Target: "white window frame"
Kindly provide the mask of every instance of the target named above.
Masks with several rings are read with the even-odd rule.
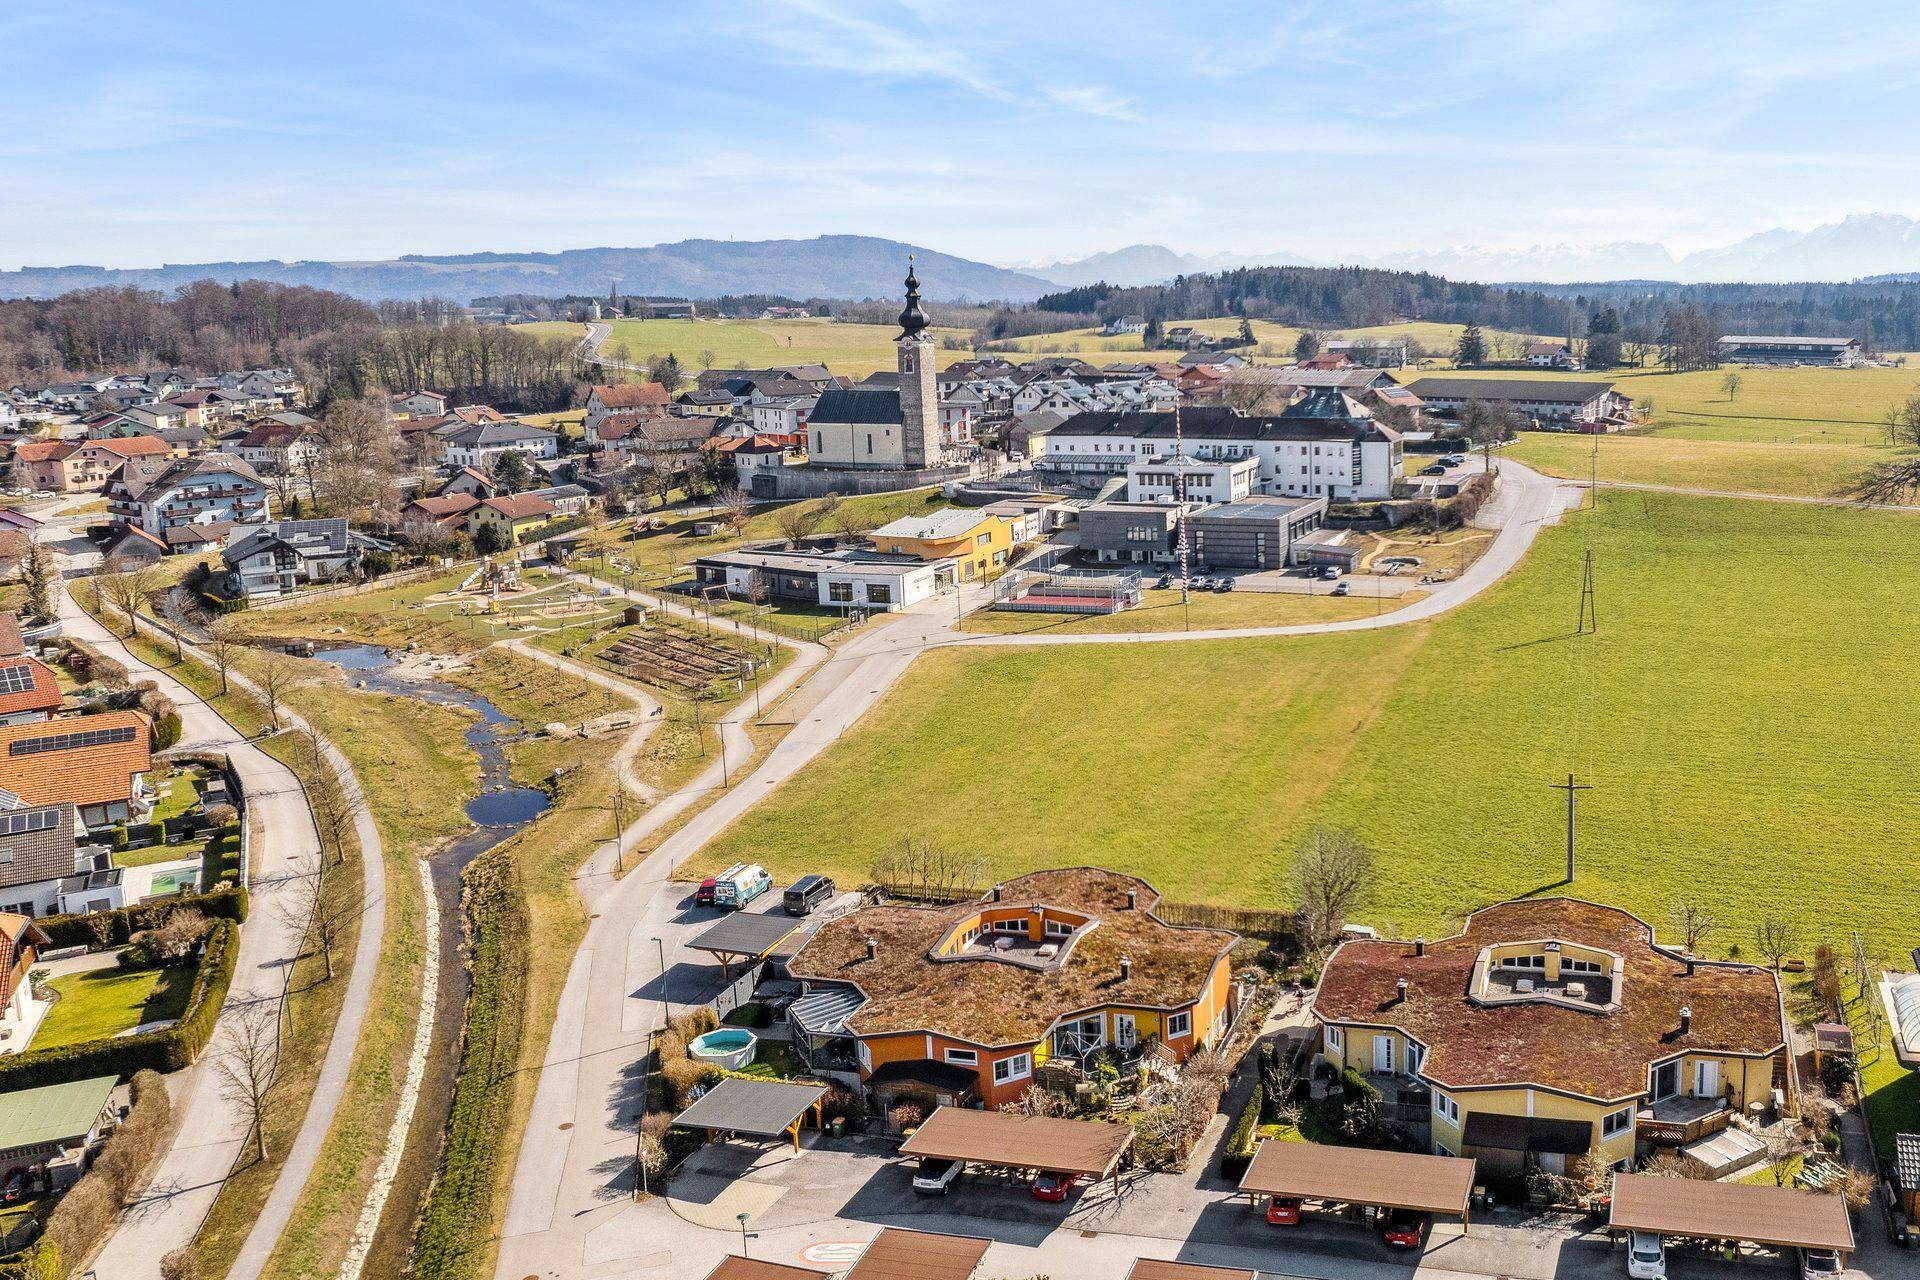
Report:
[[[1338,1053],[1344,1053],[1344,1034],[1338,1026],[1329,1025],[1326,1029],[1326,1038],[1328,1048]]]
[[[1168,1015],[1165,1032],[1166,1038],[1171,1039],[1190,1035],[1192,1030],[1192,1016],[1190,1011],[1182,1011]]]
[[[873,1069],[872,1057],[869,1047],[865,1041],[856,1041],[857,1058],[862,1069],[870,1074]]]
[[[1629,1106],[1604,1115],[1601,1122],[1601,1135],[1603,1140],[1614,1138],[1620,1134],[1631,1131],[1633,1127],[1634,1108]]]
[[[993,1077],[996,1085],[1007,1084],[1028,1078],[1031,1074],[1031,1056],[1027,1053],[1021,1053],[997,1060],[993,1064]]]
[[[1433,1111],[1457,1128],[1460,1121],[1460,1113],[1458,1101],[1448,1094],[1435,1090],[1432,1095]]]
[[[944,1050],[944,1060],[947,1064],[970,1066],[978,1066],[978,1050],[953,1048],[949,1047]]]

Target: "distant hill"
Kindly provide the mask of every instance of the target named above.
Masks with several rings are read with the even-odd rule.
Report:
[[[1206,256],[1180,253],[1158,244],[1137,244],[1076,259],[1031,268],[1032,273],[1068,288],[1103,282],[1122,287],[1165,283],[1181,275],[1202,274],[1255,265],[1303,265],[1308,260],[1285,252],[1264,255],[1221,254]]]
[[[0,298],[50,297],[77,289],[111,285],[166,291],[197,280],[259,280],[329,289],[370,301],[439,297],[464,302],[477,296],[521,293],[544,297],[604,295],[615,281],[622,294],[701,298],[743,294],[777,294],[797,298],[869,299],[899,297],[909,251],[915,253],[923,291],[930,300],[955,303],[1030,302],[1055,286],[1039,277],[882,238],[836,235],[804,240],[738,241],[692,240],[640,248],[592,248],[549,253],[478,253],[454,255],[409,255],[385,261],[278,261],[175,264],[138,270],[85,266],[35,267],[0,272]]]

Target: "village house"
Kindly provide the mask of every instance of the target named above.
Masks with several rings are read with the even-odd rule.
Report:
[[[555,507],[531,493],[497,496],[481,500],[467,514],[465,526],[468,533],[477,537],[482,529],[489,528],[497,530],[502,546],[517,546],[527,535],[555,519]]]
[[[468,515],[480,504],[482,499],[466,492],[455,492],[411,500],[401,511],[401,520],[403,527],[416,531],[435,526],[449,528],[464,529]]]
[[[592,500],[592,496],[587,489],[579,485],[568,483],[533,489],[527,492],[526,496],[546,501],[558,517],[569,517],[581,514],[587,510]]]
[[[495,496],[500,490],[499,484],[489,475],[472,467],[468,466],[459,468],[438,491],[439,495],[466,494],[479,499]]]
[[[1526,348],[1525,361],[1529,366],[1570,370],[1578,370],[1584,367],[1567,343],[1552,341],[1531,342]]]
[[[29,653],[20,629],[18,612],[10,611],[0,612],[0,726],[49,719],[62,704],[63,694],[54,671]]]
[[[390,412],[394,417],[408,420],[443,417],[448,410],[447,395],[432,391],[416,390],[390,400]]]
[[[1013,550],[1013,522],[984,510],[953,507],[918,516],[904,516],[876,529],[870,534],[874,549],[882,553],[910,555],[940,567],[935,582],[941,590],[953,585],[956,577],[963,582],[983,580],[1005,565]]]
[[[671,399],[665,387],[657,382],[597,385],[592,387],[586,402],[583,424],[587,443],[591,449],[599,446],[596,430],[605,419],[616,414],[665,414]]]
[[[1336,339],[1327,341],[1323,349],[1332,354],[1345,356],[1356,367],[1378,369],[1395,369],[1404,367],[1408,363],[1409,349],[1406,339],[1360,338],[1356,339]]]
[[[647,469],[660,466],[672,471],[690,461],[712,437],[716,422],[708,417],[680,418],[630,414],[619,414],[605,420],[598,429],[599,447],[595,458],[617,466],[634,465]]]
[[[106,489],[111,515],[160,541],[171,551],[199,549],[221,541],[234,524],[264,524],[269,517],[267,488],[248,464],[229,454],[211,453],[183,459],[138,457],[124,464]]]
[[[136,436],[120,439],[21,442],[15,449],[16,478],[28,488],[65,493],[101,491],[130,458],[168,457],[172,451],[165,442],[150,436]]]
[[[750,491],[753,474],[760,470],[788,465],[788,459],[800,456],[795,440],[801,437],[755,434],[747,436],[732,436],[710,440],[710,447],[731,460],[739,485]]]
[[[1656,942],[1652,926],[1622,909],[1566,898],[1510,901],[1472,913],[1460,935],[1434,941],[1348,940],[1328,958],[1313,1006],[1327,1060],[1365,1075],[1388,1093],[1410,1085],[1431,1092],[1430,1146],[1436,1153],[1476,1157],[1485,1171],[1512,1175],[1533,1165],[1562,1174],[1589,1152],[1618,1170],[1652,1147],[1680,1147],[1725,1129],[1736,1115],[1752,1115],[1797,1105],[1781,991],[1773,973],[1754,966],[1701,960]]]
[[[355,576],[366,553],[389,550],[388,544],[352,530],[343,518],[286,520],[232,530],[222,554],[231,595],[251,601],[291,594],[302,587]]]
[[[34,993],[30,977],[40,951],[47,940],[30,919],[21,914],[0,912],[0,976],[0,1023],[14,1052],[28,1043],[47,1007]],[[47,1105],[47,1094],[73,1092],[76,1086],[69,1084],[17,1090],[4,1095],[18,1110],[7,1127],[7,1133],[16,1139],[30,1132],[36,1123],[45,1124],[52,1109]],[[95,1108],[94,1126],[103,1123],[102,1108]],[[107,1079],[105,1093],[110,1094],[114,1082]],[[89,1137],[97,1130],[88,1128]]]
[[[146,715],[129,709],[0,726],[0,787],[28,806],[69,803],[78,810],[81,822],[90,829],[128,821],[143,821],[151,811],[154,798],[143,777],[151,765],[151,727]]]
[[[326,444],[315,423],[286,423],[269,420],[256,425],[236,442],[232,451],[262,475],[299,475],[318,462]]]
[[[1108,1048],[1126,1063],[1150,1050],[1173,1063],[1220,1042],[1230,1024],[1235,997],[1228,956],[1238,937],[1226,931],[1170,925],[1153,913],[1159,897],[1149,884],[1134,877],[1086,867],[1039,872],[1002,883],[980,899],[945,907],[867,906],[823,924],[786,964],[805,992],[788,1010],[796,1049],[812,1067],[863,1087],[881,1108],[900,1094],[992,1109],[1017,1100],[1032,1084],[1036,1072],[1050,1067],[1077,1074]]]
[[[557,438],[554,433],[515,422],[501,421],[462,425],[441,437],[441,458],[450,468],[469,467],[490,472],[499,458],[509,452],[520,452],[531,462],[555,458],[558,454]]]

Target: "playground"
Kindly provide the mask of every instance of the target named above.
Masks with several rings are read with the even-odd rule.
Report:
[[[543,570],[527,571],[510,559],[492,559],[482,562],[458,586],[427,596],[413,607],[443,618],[485,618],[493,629],[533,633],[618,623],[628,604],[611,586],[585,584],[551,577]]]

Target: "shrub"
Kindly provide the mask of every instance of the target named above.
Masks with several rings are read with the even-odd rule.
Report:
[[[248,913],[248,894],[243,887],[187,895],[157,903],[141,904],[105,912],[46,916],[35,922],[47,939],[49,947],[87,946],[92,947],[115,946],[128,942],[135,933],[161,925],[170,911],[183,906],[191,908],[208,917],[244,923]],[[103,939],[97,931],[103,923],[108,931]]]
[[[1820,1080],[1830,1095],[1839,1096],[1852,1087],[1855,1078],[1856,1066],[1855,1055],[1848,1053],[1823,1054],[1820,1071]]]
[[[217,804],[208,808],[205,812],[207,822],[214,827],[224,827],[237,821],[238,817],[237,809],[231,804]]]
[[[169,711],[154,721],[153,732],[153,745],[156,750],[167,750],[179,742],[182,731],[182,722],[177,712]]]
[[[1265,1090],[1263,1085],[1256,1084],[1247,1104],[1241,1113],[1222,1151],[1220,1170],[1222,1176],[1237,1182],[1250,1165],[1255,1145],[1257,1127],[1265,1106]]]
[[[132,1100],[127,1119],[107,1142],[88,1173],[65,1194],[47,1218],[41,1238],[22,1257],[20,1275],[57,1280],[66,1274],[66,1260],[84,1258],[104,1237],[118,1217],[121,1206],[159,1150],[171,1120],[171,1102],[164,1083],[156,1072],[142,1069],[132,1079]]]

